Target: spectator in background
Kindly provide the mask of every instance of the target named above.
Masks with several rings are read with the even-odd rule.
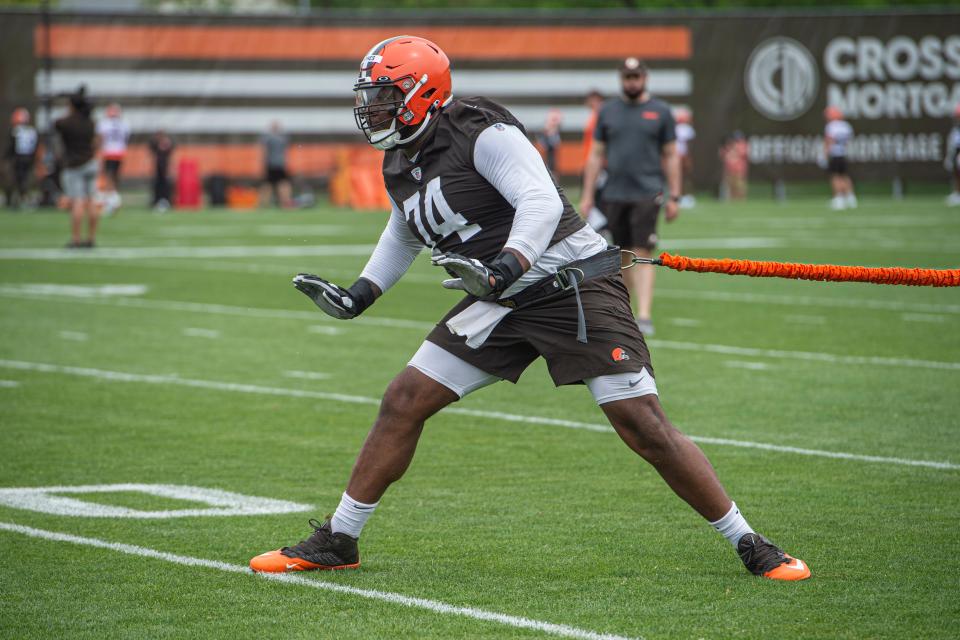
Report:
[[[834,106],[828,106],[823,113],[826,123],[824,134],[824,148],[823,159],[826,163],[826,168],[830,176],[830,181],[833,197],[829,204],[833,210],[841,210],[857,207],[857,199],[853,191],[852,182],[848,172],[847,155],[847,146],[853,137],[853,130],[850,124],[843,119],[843,115],[840,109]]]
[[[270,131],[261,138],[264,149],[265,169],[265,178],[270,190],[270,195],[263,199],[269,200],[271,196],[275,205],[287,208],[292,207],[292,191],[288,173],[286,167],[286,158],[289,141],[288,136],[282,132],[280,121],[272,121]]]
[[[953,113],[954,125],[951,129],[947,137],[946,148],[946,152],[944,160],[944,166],[947,171],[951,173],[953,180],[953,190],[946,200],[949,206],[956,206],[960,205],[960,103],[955,108]]]
[[[602,208],[615,244],[641,257],[650,257],[658,239],[656,231],[660,208],[665,203],[665,216],[669,222],[677,217],[680,194],[680,172],[675,143],[675,123],[668,105],[650,94],[647,88],[647,67],[640,59],[630,56],[621,67],[621,95],[604,103],[598,115],[591,152],[586,166],[580,208],[582,216],[594,207],[594,193],[598,176],[606,162],[608,179],[604,189]],[[654,329],[651,317],[654,282],[653,265],[637,265],[622,272],[636,310],[636,321],[641,333],[653,336]],[[669,199],[665,199],[665,186],[669,186]]]
[[[548,111],[542,133],[536,138],[543,151],[546,165],[552,176],[556,179],[557,173],[557,153],[561,143],[560,131],[563,117],[562,112],[558,109],[553,108]]]
[[[602,194],[607,179],[606,168],[602,167],[595,183],[593,206],[590,211],[580,211],[580,214],[593,229],[599,232],[612,244],[612,237],[607,226],[607,220],[603,213],[596,205],[603,201]],[[589,111],[583,134],[583,163],[585,167],[590,154],[598,113],[604,102],[604,97],[598,90],[593,89],[586,95],[585,104]]]
[[[130,136],[130,127],[123,118],[120,105],[116,103],[110,103],[105,110],[105,117],[97,123],[97,133],[101,141],[101,150],[103,161],[104,184],[103,203],[103,210],[106,215],[111,215],[118,210],[121,204],[121,198],[118,191],[119,176],[123,160],[126,154],[128,141]]]
[[[596,89],[591,89],[585,100],[585,105],[589,110],[583,133],[583,163],[586,164],[593,142],[593,137],[599,111],[603,104],[604,98],[602,94]]]
[[[692,208],[695,204],[695,199],[692,193],[692,180],[693,162],[690,144],[695,137],[695,131],[692,125],[692,115],[688,108],[678,108],[675,113],[676,127],[676,142],[677,154],[680,160],[681,182],[682,195],[679,204],[680,208]]]
[[[747,193],[747,184],[749,161],[749,148],[745,135],[738,129],[725,139],[721,146],[719,153],[723,169],[723,182],[721,186],[721,199],[738,201],[746,199]]]
[[[166,212],[171,207],[171,187],[169,177],[169,163],[175,147],[174,142],[164,130],[159,130],[152,137],[149,143],[150,150],[154,157],[154,169],[152,205],[157,212]]]
[[[9,166],[10,179],[9,186],[6,190],[6,198],[8,207],[16,209],[21,207],[26,199],[35,165],[35,161],[38,144],[38,135],[36,130],[30,123],[30,112],[25,108],[21,107],[14,110],[11,119],[11,128],[5,156]]]
[[[70,110],[69,115],[55,122],[55,129],[60,136],[63,144],[63,168],[61,181],[71,216],[71,241],[67,244],[67,248],[91,248],[95,246],[95,237],[99,213],[94,202],[97,167],[96,153],[99,143],[95,123],[91,116],[92,106],[88,101],[85,94],[85,88],[81,87],[77,92],[70,97]],[[84,219],[87,225],[87,237],[83,238],[82,233]]]

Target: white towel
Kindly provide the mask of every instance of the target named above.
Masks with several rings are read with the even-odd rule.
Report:
[[[477,301],[446,322],[448,329],[456,335],[467,337],[466,345],[473,349],[480,348],[497,325],[513,309],[491,302]]]

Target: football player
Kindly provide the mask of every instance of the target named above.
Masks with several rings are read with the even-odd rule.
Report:
[[[853,188],[852,181],[849,174],[847,157],[848,147],[854,135],[851,125],[843,118],[843,114],[837,106],[828,106],[824,111],[824,118],[826,122],[824,133],[823,154],[826,169],[829,174],[833,197],[830,202],[831,209],[842,210],[849,208],[856,208],[858,203]]]
[[[358,279],[346,289],[315,275],[297,274],[293,284],[329,316],[348,320],[364,312],[405,273],[423,246],[433,249],[433,263],[449,272],[442,286],[468,294],[444,316],[385,392],[378,415],[362,447],[337,510],[327,522],[310,521],[314,532],[300,543],[258,555],[249,562],[252,569],[263,573],[359,567],[358,537],[389,486],[402,477],[412,459],[425,421],[444,407],[481,388],[503,380],[515,382],[530,363],[543,356],[555,385],[584,383],[624,443],[654,466],[671,488],[728,539],[751,572],[781,581],[809,578],[809,568],[752,530],[720,484],[710,463],[696,445],[671,424],[660,405],[647,347],[632,315],[627,292],[620,274],[620,252],[583,222],[550,175],[519,121],[502,106],[483,97],[453,98],[449,60],[437,45],[420,37],[398,36],[379,43],[363,58],[355,87],[355,121],[371,145],[384,151],[383,176],[394,209],[373,253]]]
[[[12,181],[7,190],[7,205],[12,208],[19,208],[24,204],[29,189],[31,176],[33,174],[39,138],[36,128],[30,124],[30,113],[26,108],[20,107],[15,109],[11,117],[11,127],[5,157],[9,165]]]
[[[105,188],[102,196],[105,215],[110,215],[118,210],[122,203],[122,199],[118,191],[119,177],[123,161],[127,151],[127,146],[131,133],[130,126],[123,117],[120,105],[116,103],[110,103],[105,110],[105,117],[97,123],[97,132],[101,140],[101,151],[103,159],[103,165]]]

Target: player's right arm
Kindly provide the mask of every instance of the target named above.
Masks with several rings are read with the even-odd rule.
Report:
[[[586,218],[589,214],[591,209],[595,206],[594,197],[598,177],[603,167],[605,152],[605,143],[594,137],[584,169],[584,178],[579,210],[580,217]]]
[[[408,269],[423,246],[412,234],[406,224],[403,214],[392,200],[392,210],[390,218],[371,256],[356,282],[348,288],[343,288],[313,274],[299,273],[293,280],[294,286],[313,300],[322,311],[337,319],[351,319],[359,315],[398,280]]]

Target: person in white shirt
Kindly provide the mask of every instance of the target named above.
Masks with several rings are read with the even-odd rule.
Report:
[[[840,109],[834,106],[828,106],[824,112],[824,117],[827,122],[824,135],[824,155],[822,161],[830,176],[830,181],[833,197],[830,203],[831,209],[840,210],[857,207],[857,199],[854,193],[851,179],[848,172],[847,155],[847,149],[853,137],[853,130],[850,124],[843,119],[843,115]]]
[[[944,161],[944,168],[952,175],[953,183],[953,189],[946,201],[949,206],[956,206],[960,205],[960,103],[955,108],[953,114],[954,124],[947,136],[946,151]]]
[[[105,214],[110,215],[119,209],[121,202],[121,198],[118,192],[118,183],[122,162],[126,154],[128,141],[131,133],[128,123],[123,119],[120,104],[112,103],[106,107],[105,117],[98,121],[97,132],[101,141],[101,150],[105,183],[102,199]]]
[[[690,144],[696,137],[695,129],[692,125],[692,114],[687,108],[680,108],[675,111],[676,129],[676,150],[680,160],[682,194],[679,203],[680,208],[691,208],[695,206],[695,199],[691,192],[693,161]]]

